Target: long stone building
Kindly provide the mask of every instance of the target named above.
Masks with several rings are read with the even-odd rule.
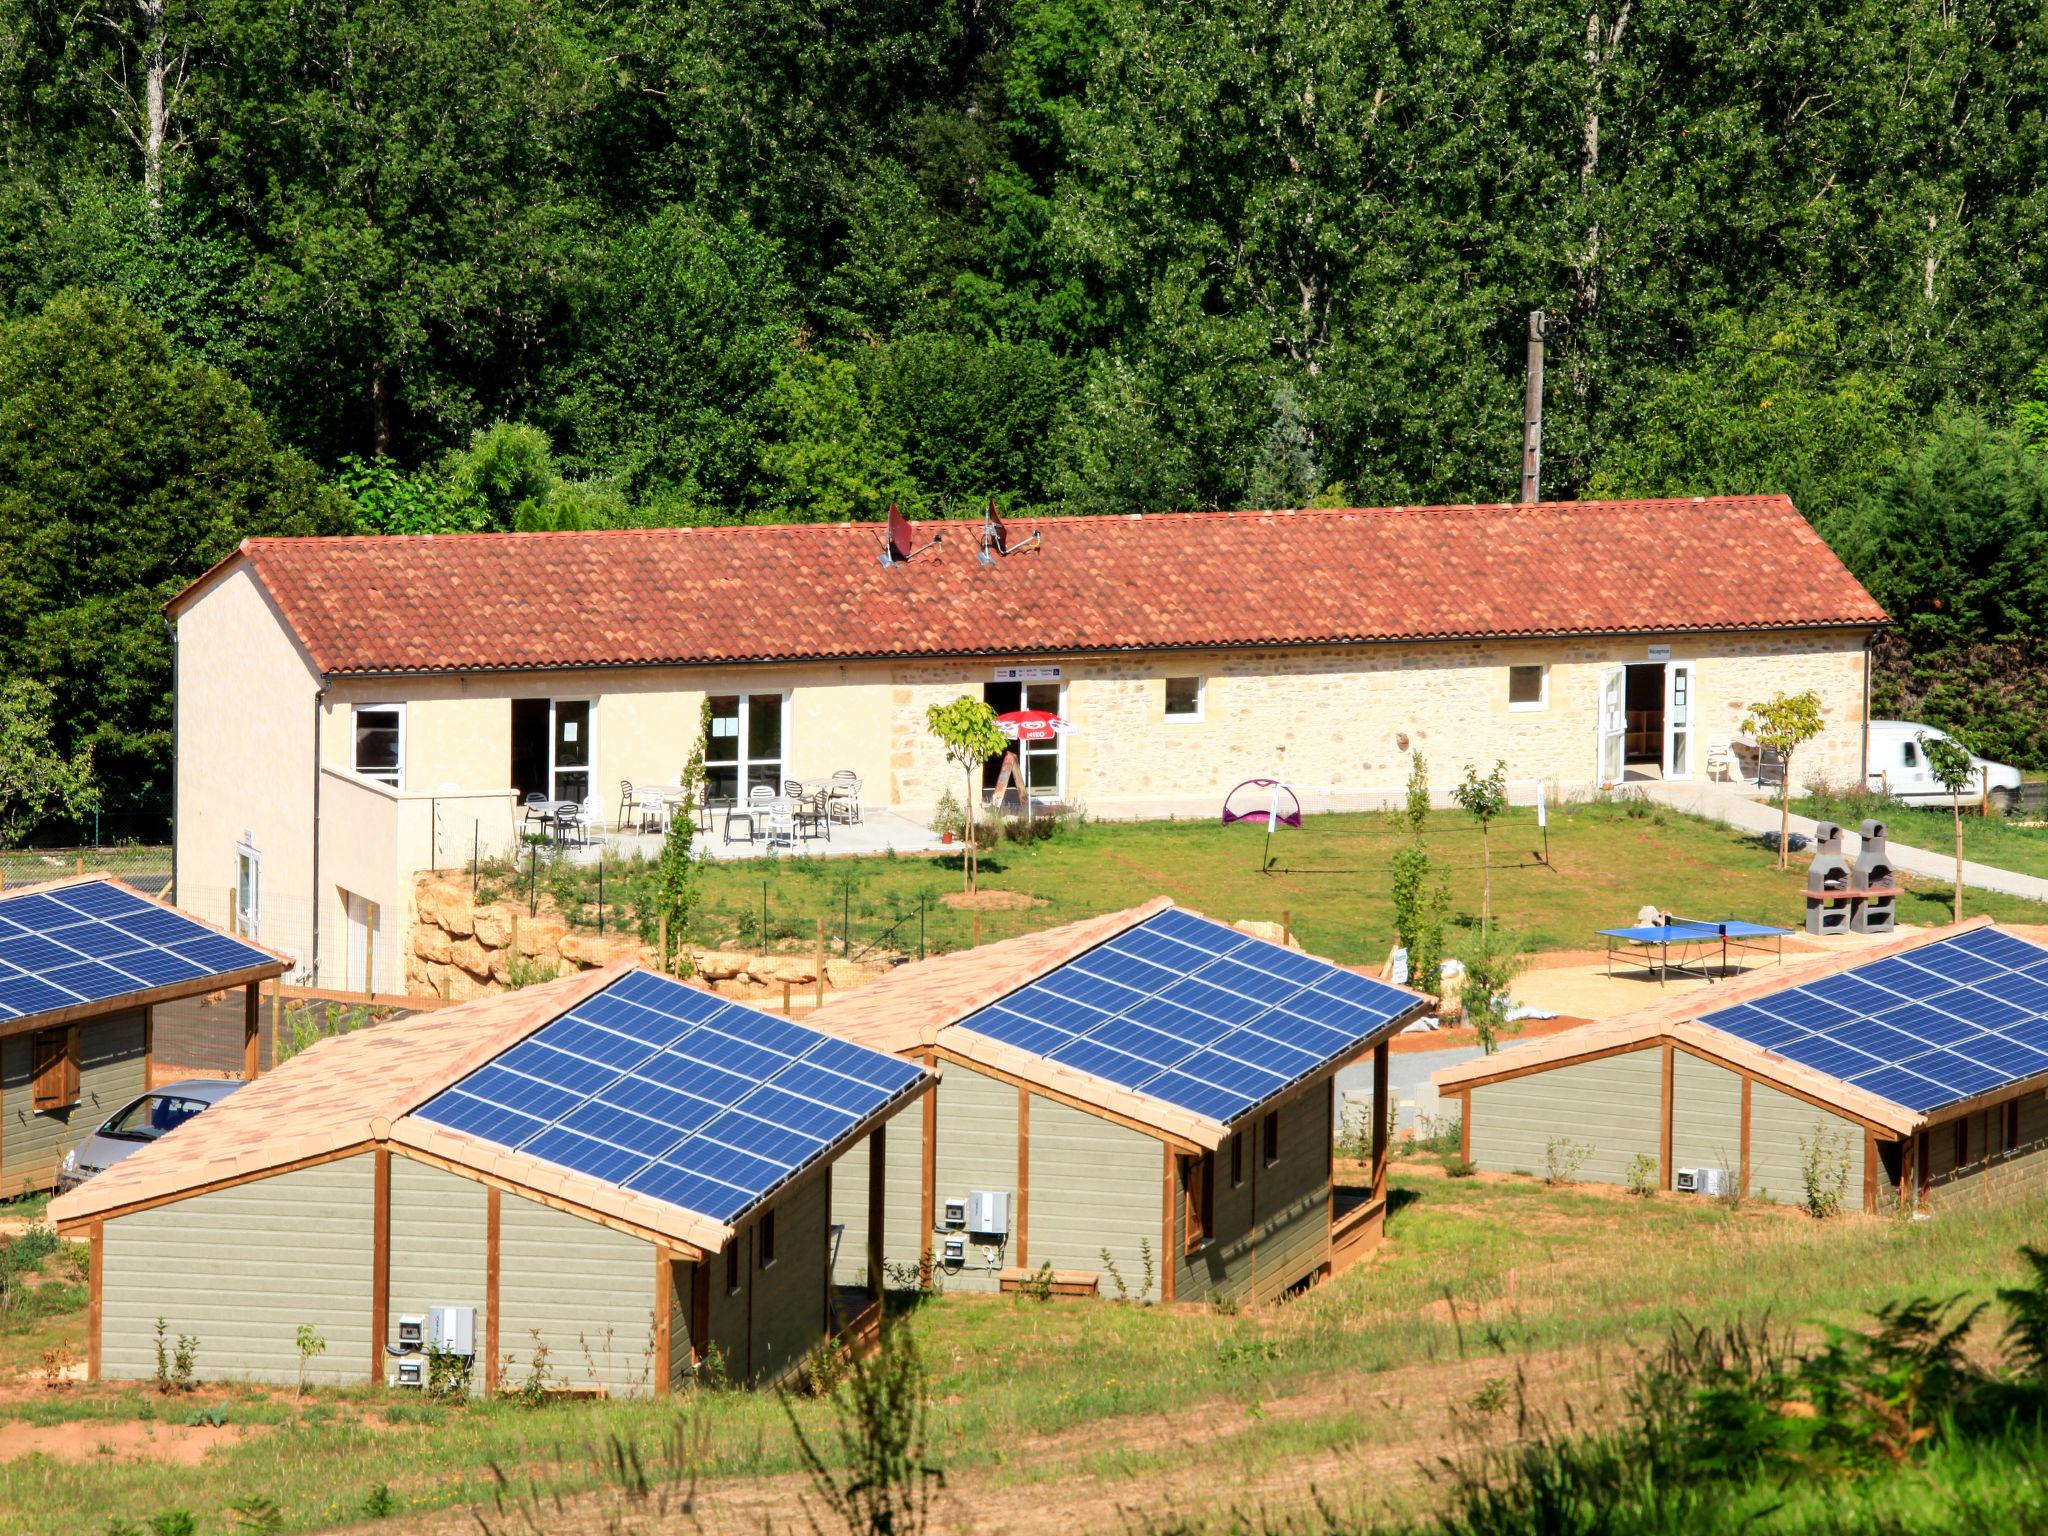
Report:
[[[711,707],[710,785],[721,793],[848,769],[862,778],[866,804],[925,816],[956,777],[925,725],[927,706],[961,696],[1058,712],[1072,732],[1024,747],[1021,768],[1035,802],[1083,803],[1093,815],[1215,814],[1231,787],[1257,775],[1283,778],[1310,808],[1372,803],[1404,783],[1416,751],[1443,785],[1499,757],[1514,778],[1563,793],[1637,777],[1696,778],[1754,701],[1786,689],[1818,692],[1828,730],[1799,755],[1799,776],[1861,777],[1871,638],[1886,616],[1783,496],[1652,501],[1077,518],[898,530],[844,524],[394,538],[251,540],[176,598],[176,873],[181,904],[296,956],[303,976],[398,991],[403,977],[393,915],[405,913],[415,872],[509,846],[523,795],[613,804],[620,785],[674,782]]]

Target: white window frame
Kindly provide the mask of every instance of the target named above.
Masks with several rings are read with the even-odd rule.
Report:
[[[1206,715],[1206,674],[1171,674],[1162,679],[1162,709],[1164,722],[1174,725],[1202,723]],[[1166,691],[1168,683],[1190,677],[1196,682],[1196,702],[1193,712],[1176,713],[1166,706],[1170,698]]]
[[[235,909],[231,914],[230,927],[240,930],[244,938],[260,941],[261,901],[261,855],[252,845],[238,840],[235,849]],[[250,898],[246,905],[242,902],[243,865],[248,865],[248,886]]]
[[[783,784],[796,777],[793,771],[793,726],[794,722],[793,689],[762,689],[721,696],[735,697],[739,700],[737,716],[736,760],[730,763],[721,759],[715,766],[736,768],[735,800],[741,807],[747,803],[751,768],[757,764],[775,760],[779,765],[775,788],[779,795]],[[776,759],[757,757],[750,751],[753,745],[749,723],[751,716],[750,706],[754,700],[773,696],[779,701],[780,750]]]
[[[1549,664],[1516,663],[1508,666],[1508,709],[1512,712],[1540,712],[1548,709],[1548,694]],[[1518,702],[1513,699],[1513,673],[1518,669],[1532,666],[1537,670],[1539,675],[1539,691],[1536,700],[1529,702]]]
[[[587,793],[579,802],[600,798],[599,784],[598,731],[599,701],[595,696],[549,698],[549,715],[547,781],[550,800],[560,801],[565,798],[559,794],[558,778],[563,769],[558,765],[557,752],[560,739],[559,709],[565,704],[582,704],[587,706],[586,724],[589,737],[587,744],[587,764],[582,766],[570,765],[565,771],[586,773],[589,782]]]
[[[368,779],[400,792],[404,791],[407,765],[407,708],[402,702],[366,702],[352,704],[350,719],[350,770],[358,777]],[[398,723],[397,766],[395,770],[374,769],[364,770],[357,757],[359,717],[363,712],[394,712]]]

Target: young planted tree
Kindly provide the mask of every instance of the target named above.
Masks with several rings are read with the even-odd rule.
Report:
[[[1396,850],[1390,862],[1389,882],[1397,939],[1408,955],[1408,985],[1435,996],[1441,995],[1444,919],[1448,904],[1448,890],[1442,877],[1434,873],[1424,838],[1430,806],[1426,759],[1418,752],[1412,758],[1406,797],[1399,815],[1408,832],[1408,841]]]
[[[1741,724],[1741,731],[1755,742],[1760,752],[1775,752],[1780,758],[1782,777],[1780,789],[1781,824],[1777,868],[1788,867],[1789,841],[1789,802],[1791,793],[1793,756],[1797,748],[1818,735],[1826,726],[1817,695],[1810,690],[1795,694],[1780,693],[1750,708]]]
[[[927,708],[928,727],[945,747],[947,757],[965,770],[967,780],[965,806],[964,891],[972,895],[978,880],[978,844],[975,816],[980,799],[978,776],[985,761],[1004,752],[1009,743],[996,723],[996,713],[986,702],[963,695],[950,703]]]
[[[693,903],[696,866],[693,844],[695,796],[703,778],[706,745],[711,729],[712,711],[708,695],[701,704],[699,736],[681,775],[682,796],[672,809],[668,831],[655,867],[655,911],[662,950],[658,961],[663,972],[676,973],[675,956],[687,953],[686,930]]]
[[[1930,773],[1951,794],[1956,872],[1952,899],[1952,922],[1962,922],[1963,844],[1960,811],[1960,795],[1979,775],[1973,756],[1967,746],[1949,736],[1930,737],[1922,732],[1917,738]]]
[[[1464,778],[1451,792],[1459,805],[1479,821],[1482,832],[1483,867],[1481,948],[1486,948],[1490,935],[1490,823],[1507,809],[1505,762],[1497,760],[1495,768],[1482,777],[1473,765],[1468,765]]]

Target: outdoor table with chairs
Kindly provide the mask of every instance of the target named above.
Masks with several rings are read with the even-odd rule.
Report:
[[[759,783],[749,786],[744,802],[705,795],[700,805],[701,825],[708,833],[711,812],[724,810],[723,843],[766,841],[771,852],[780,845],[794,849],[802,839],[821,839],[830,842],[833,823],[856,824],[863,820],[860,777],[847,769],[824,778],[784,779],[779,786]]]

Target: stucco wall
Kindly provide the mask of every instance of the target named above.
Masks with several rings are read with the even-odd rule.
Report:
[[[297,1327],[309,1324],[327,1347],[307,1362],[306,1381],[323,1385],[361,1385],[369,1374],[373,1231],[373,1158],[364,1154],[245,1183],[108,1220],[104,1226],[102,1292],[102,1372],[110,1379],[147,1379],[156,1373],[156,1321],[163,1319],[171,1348],[180,1334],[196,1336],[195,1370],[201,1380],[242,1379],[290,1384],[298,1379]]]
[[[40,1113],[33,1108],[33,1035],[24,1033],[0,1041],[0,1191],[7,1196],[51,1188],[63,1155],[88,1136],[111,1115],[145,1090],[145,1022],[141,1009],[101,1020],[87,1020],[80,1025],[80,1097],[76,1107]]]
[[[261,586],[246,569],[229,573],[195,601],[177,620],[175,852],[178,906],[225,927],[230,920],[229,893],[236,879],[235,848],[247,832],[262,860],[261,942],[305,962],[311,957],[316,676]]]

